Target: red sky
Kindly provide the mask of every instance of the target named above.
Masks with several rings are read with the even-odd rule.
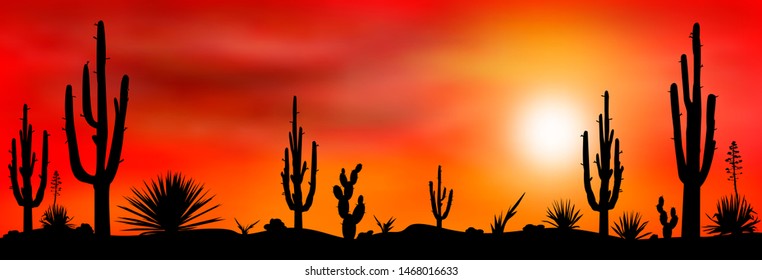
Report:
[[[243,222],[262,220],[253,230],[258,232],[270,218],[280,218],[291,227],[294,219],[283,198],[280,183],[283,149],[287,146],[292,96],[298,96],[305,141],[319,142],[318,188],[313,208],[304,214],[305,227],[339,235],[341,222],[330,187],[338,183],[339,169],[364,164],[352,203],[361,193],[365,198],[367,212],[357,231],[378,230],[372,216],[385,220],[396,216],[395,231],[414,223],[434,224],[428,197],[428,180],[436,180],[437,165],[442,165],[444,185],[456,191],[451,212],[443,226],[461,231],[471,226],[488,231],[492,216],[508,209],[523,192],[527,193],[507,230],[519,230],[528,223],[539,224],[554,200],[570,199],[583,214],[581,229],[596,231],[598,216],[587,204],[582,183],[581,135],[586,129],[597,138],[596,118],[603,108],[602,93],[610,91],[612,124],[622,144],[624,172],[623,192],[612,214],[610,224],[625,211],[640,211],[649,222],[647,231],[661,234],[655,204],[662,194],[668,207],[681,208],[682,186],[676,173],[668,95],[669,84],[680,80],[679,56],[690,53],[690,27],[697,21],[702,27],[704,92],[717,94],[717,149],[710,177],[702,189],[702,213],[713,213],[717,199],[732,192],[732,183],[727,180],[725,154],[731,141],[737,141],[745,163],[738,190],[754,205],[762,208],[761,176],[762,146],[758,138],[762,61],[761,7],[756,1],[671,3],[641,1],[617,5],[607,1],[522,3],[475,1],[320,1],[308,5],[277,1],[213,1],[188,4],[184,1],[79,2],[44,6],[17,0],[0,11],[0,58],[4,63],[0,77],[4,93],[0,105],[0,138],[8,142],[19,133],[22,104],[30,104],[30,121],[34,126],[37,152],[43,128],[50,132],[50,169],[61,172],[63,193],[57,201],[67,207],[75,223],[92,223],[93,187],[77,181],[69,169],[63,127],[64,86],[71,83],[76,94],[81,88],[82,64],[95,60],[95,22],[103,19],[106,25],[109,99],[116,97],[120,75],[130,75],[130,100],[122,163],[111,190],[112,220],[128,214],[116,206],[125,204],[130,188],[169,170],[181,172],[205,184],[221,207],[213,213],[225,219],[211,226],[235,229],[234,217]],[[8,189],[0,193],[0,232],[22,228],[22,211]],[[80,147],[88,149],[90,132],[79,119]],[[34,210],[35,222],[53,198],[48,192],[42,206]],[[112,221],[113,234],[125,236],[124,225]]]

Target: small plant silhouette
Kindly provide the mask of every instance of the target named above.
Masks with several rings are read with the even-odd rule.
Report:
[[[133,208],[118,206],[122,209],[138,217],[120,217],[119,222],[130,225],[137,226],[126,231],[141,231],[145,234],[151,234],[163,232],[170,233],[192,230],[199,226],[223,220],[218,217],[195,222],[197,218],[219,207],[218,204],[202,210],[216,196],[206,197],[208,191],[204,190],[203,184],[198,184],[192,179],[187,179],[179,173],[168,172],[165,177],[158,176],[156,180],[152,180],[150,185],[144,181],[145,190],[141,191],[133,187],[131,190],[135,197],[124,197]]]
[[[365,207],[363,195],[358,196],[358,202],[351,214],[349,212],[349,201],[353,195],[354,187],[358,179],[358,174],[362,169],[362,164],[357,164],[355,168],[351,173],[348,180],[344,168],[342,168],[339,178],[340,178],[341,188],[337,184],[333,188],[333,192],[338,201],[338,213],[343,220],[342,225],[342,232],[345,239],[354,239],[356,232],[356,226],[362,219],[365,213]]]
[[[442,184],[441,176],[442,170],[441,165],[438,166],[437,187],[437,191],[435,194],[433,187],[433,182],[429,180],[429,189],[431,206],[433,214],[437,222],[436,227],[442,229],[442,221],[448,217],[451,208],[453,197],[453,190],[451,189],[449,193],[449,197],[446,208],[444,212],[442,212],[442,208],[444,199],[448,197],[446,186],[443,191]]]
[[[46,211],[43,214],[40,220],[44,228],[47,228],[58,231],[73,228],[73,225],[69,223],[74,217],[69,217],[66,208],[60,205],[53,205],[48,207]]]
[[[704,226],[706,232],[710,234],[716,234],[723,235],[730,234],[737,235],[746,232],[751,233],[755,231],[757,225],[760,221],[752,214],[756,214],[751,205],[746,201],[745,197],[740,197],[737,195],[729,195],[721,198],[717,205],[716,213],[711,216],[706,216],[715,224]]]
[[[312,155],[310,168],[307,167],[306,161],[302,162],[302,141],[304,133],[302,127],[298,126],[297,119],[297,97],[294,95],[293,102],[291,128],[289,135],[289,147],[285,148],[284,155],[284,168],[281,174],[283,191],[288,208],[294,212],[294,229],[303,229],[302,213],[308,211],[311,207],[316,188],[317,156],[317,144],[314,140],[312,143]],[[301,186],[307,169],[310,169],[309,191],[303,202],[302,198],[302,191]],[[290,187],[293,183],[293,189]],[[289,157],[289,149],[291,153]]]
[[[77,180],[92,185],[94,190],[94,218],[95,234],[102,237],[110,235],[110,188],[122,160],[121,155],[125,130],[125,124],[128,101],[129,77],[124,75],[121,81],[119,99],[114,98],[114,122],[112,135],[109,135],[108,102],[106,95],[106,64],[107,58],[106,51],[105,30],[103,21],[97,22],[96,51],[96,63],[97,97],[95,115],[91,103],[90,80],[90,73],[87,62],[83,67],[82,93],[81,97],[83,114],[81,115],[89,126],[95,130],[92,140],[95,146],[95,170],[89,173],[85,169],[81,160],[76,131],[72,89],[71,85],[66,85],[65,100],[65,129],[71,169],[73,174]]]
[[[516,209],[524,197],[525,193],[522,194],[522,195],[510,209],[509,209],[504,217],[502,211],[499,215],[495,215],[493,223],[491,224],[491,228],[492,234],[502,234],[504,231],[508,221],[517,213]]]
[[[734,191],[736,196],[738,196],[737,183],[740,175],[743,174],[740,170],[744,169],[741,165],[742,161],[740,153],[736,141],[732,141],[729,147],[729,151],[727,153],[728,157],[724,161],[729,163],[730,167],[726,168],[726,173],[730,174],[728,180],[733,180]]]
[[[559,229],[566,230],[570,230],[576,228],[580,228],[576,224],[581,218],[580,210],[575,209],[575,205],[571,204],[570,200],[563,201],[563,199],[559,201],[554,201],[552,205],[552,210],[549,208],[546,209],[546,215],[550,220],[543,220],[543,222],[548,223]]]
[[[663,237],[667,239],[671,238],[672,234],[672,230],[676,227],[678,220],[676,213],[676,209],[673,207],[671,208],[670,213],[671,218],[668,222],[667,214],[663,207],[664,205],[664,201],[663,196],[660,196],[656,208],[660,215],[660,222],[663,227]]]
[[[55,170],[51,180],[51,192],[53,192],[53,198],[54,198],[53,202],[53,206],[55,206],[57,202],[57,198],[62,190],[60,186],[62,183],[60,179],[60,176],[57,170]]]
[[[620,237],[626,240],[636,240],[641,239],[651,234],[650,232],[646,233],[641,233],[644,231],[648,221],[641,223],[641,214],[638,212],[634,212],[629,214],[625,212],[619,219],[619,221],[612,227],[615,233]]]
[[[250,229],[254,227],[257,223],[258,225],[259,220],[245,226],[244,226],[241,224],[239,222],[236,218],[234,218],[235,222],[236,222],[237,226],[240,231],[242,235],[247,235]]]
[[[598,118],[599,142],[600,153],[596,155],[595,162],[600,183],[597,201],[591,185],[592,178],[590,175],[590,170],[588,140],[588,132],[584,131],[583,136],[583,171],[584,187],[586,192],[588,203],[593,210],[599,212],[599,234],[602,236],[608,236],[609,211],[613,209],[617,203],[621,188],[622,176],[624,169],[620,161],[620,156],[621,152],[618,138],[614,138],[614,130],[610,129],[609,104],[609,95],[607,90],[604,94],[604,114],[599,114]],[[614,144],[613,160],[614,167],[611,166],[612,149],[612,144]],[[609,190],[609,185],[612,178],[613,174],[613,187]]]
[[[382,233],[386,233],[390,232],[393,227],[393,224],[396,220],[396,218],[392,217],[386,222],[385,223],[381,223],[374,214],[374,219],[375,219],[377,224],[381,230]]]
[[[19,138],[21,153],[20,157],[21,161],[21,166],[18,165],[18,160],[16,138],[12,138],[11,149],[12,160],[8,167],[10,172],[11,188],[16,201],[18,205],[23,207],[23,226],[24,232],[31,232],[33,228],[32,221],[32,209],[38,207],[41,203],[44,197],[47,182],[48,152],[48,138],[49,134],[45,129],[43,132],[43,139],[41,169],[39,186],[35,195],[33,197],[33,188],[31,179],[33,174],[34,168],[37,161],[36,153],[32,152],[32,137],[34,131],[31,124],[28,124],[28,115],[29,107],[25,103],[23,108],[22,127],[19,131]],[[18,174],[22,177],[22,184],[19,184]]]
[[[701,59],[701,52],[700,29],[699,24],[695,23],[691,32],[693,57],[693,88],[691,94],[687,61],[687,56],[683,53],[680,59],[682,84],[686,123],[685,136],[685,141],[683,145],[683,131],[681,123],[680,99],[678,95],[678,87],[676,83],[672,83],[669,90],[670,94],[671,113],[673,128],[673,138],[679,179],[683,184],[682,237],[690,239],[698,239],[700,235],[700,201],[701,187],[707,178],[713,159],[716,143],[714,139],[716,98],[715,94],[709,94],[707,99],[706,112],[705,133],[703,155],[701,149],[702,135],[702,121],[701,70],[703,66]]]

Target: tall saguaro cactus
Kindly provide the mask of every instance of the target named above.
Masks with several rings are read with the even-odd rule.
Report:
[[[351,214],[349,211],[349,201],[353,195],[354,187],[358,179],[358,173],[362,170],[362,165],[358,164],[352,172],[351,170],[350,178],[347,180],[345,169],[342,167],[340,178],[341,188],[337,184],[333,188],[334,195],[338,200],[338,213],[343,220],[342,225],[342,232],[345,239],[354,239],[356,231],[356,226],[362,219],[365,213],[365,207],[362,194],[358,198],[358,203]]]
[[[94,189],[94,212],[95,234],[99,236],[110,236],[110,209],[109,196],[110,186],[116,175],[121,159],[125,128],[125,123],[128,101],[129,78],[126,74],[122,77],[119,99],[114,98],[115,121],[111,138],[111,142],[109,146],[109,129],[106,88],[106,51],[105,34],[103,21],[99,21],[97,25],[96,50],[97,104],[96,102],[97,117],[93,114],[90,91],[90,73],[87,62],[83,69],[82,92],[83,116],[89,126],[96,130],[92,137],[95,147],[95,170],[89,174],[85,169],[80,158],[74,120],[72,86],[67,84],[65,99],[65,128],[67,139],[70,163],[73,174],[79,181],[92,185]]]
[[[453,196],[453,190],[451,189],[449,193],[449,198],[447,202],[446,208],[444,212],[442,212],[443,201],[448,197],[446,186],[443,191],[441,176],[442,171],[441,166],[438,166],[437,187],[437,191],[435,194],[433,187],[433,182],[429,180],[429,185],[430,199],[432,211],[435,218],[437,222],[437,228],[442,228],[442,224],[443,220],[447,218],[449,214],[451,208]]]
[[[701,187],[707,178],[712,162],[716,144],[714,139],[716,98],[715,94],[709,94],[707,100],[706,125],[703,154],[701,149],[702,123],[701,70],[702,66],[701,59],[701,46],[699,24],[695,23],[691,34],[693,57],[693,88],[691,93],[686,55],[682,54],[680,59],[682,79],[683,97],[686,114],[685,147],[683,147],[683,131],[681,125],[681,113],[679,104],[678,87],[676,83],[672,83],[670,87],[671,112],[673,128],[673,136],[677,166],[679,178],[683,185],[682,237],[690,239],[696,239],[700,237],[700,195]]]
[[[620,150],[619,139],[614,137],[614,130],[610,128],[609,107],[609,95],[607,90],[604,94],[604,115],[599,114],[598,120],[600,153],[596,155],[595,161],[597,168],[600,181],[599,196],[597,201],[591,185],[592,178],[590,174],[588,139],[588,131],[583,132],[583,154],[584,186],[589,204],[593,210],[599,212],[599,234],[602,236],[608,236],[609,229],[608,224],[608,212],[614,208],[617,202],[621,188],[622,175],[624,168],[621,164],[620,159]],[[614,165],[612,170],[611,161],[611,147],[614,143]],[[613,174],[613,189],[609,189],[611,182]]]
[[[302,162],[302,141],[304,133],[302,127],[298,127],[297,120],[297,99],[295,95],[293,101],[292,119],[291,124],[293,129],[289,133],[289,142],[291,154],[291,159],[289,159],[289,148],[285,148],[284,155],[284,169],[281,175],[285,198],[289,209],[294,212],[294,228],[299,229],[303,229],[302,213],[309,210],[312,204],[316,188],[317,156],[317,145],[315,141],[312,142],[312,154],[310,174],[309,189],[306,199],[302,202],[302,191],[301,186],[307,169],[308,169],[306,161]],[[290,186],[289,179],[293,184],[293,191]],[[289,169],[292,164],[293,172]]]
[[[33,132],[32,125],[28,123],[28,106],[25,104],[23,108],[22,128],[19,132],[19,138],[21,153],[21,167],[18,166],[16,139],[12,138],[11,148],[12,160],[8,167],[10,172],[11,186],[15,199],[19,206],[23,207],[23,228],[24,232],[31,232],[33,228],[32,219],[32,209],[38,207],[43,200],[47,181],[48,153],[48,132],[43,130],[43,139],[40,181],[35,197],[33,196],[31,180],[37,160],[36,153],[32,152],[32,140]],[[20,172],[23,186],[19,184],[18,175]]]

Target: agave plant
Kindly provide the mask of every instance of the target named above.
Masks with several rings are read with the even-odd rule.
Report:
[[[67,229],[73,227],[73,225],[69,223],[74,217],[69,217],[66,208],[60,205],[53,205],[48,207],[41,217],[40,221],[43,225],[44,228],[50,228],[56,230]]]
[[[516,209],[523,198],[525,194],[524,192],[521,197],[517,201],[508,211],[504,217],[502,211],[499,216],[495,214],[493,223],[491,225],[492,234],[502,234],[504,231],[507,223],[509,219],[513,217],[516,213]]]
[[[625,212],[619,219],[619,221],[612,228],[618,236],[626,240],[636,240],[641,239],[651,234],[650,232],[642,233],[649,221],[641,222],[642,215],[638,212],[633,212],[629,214]]]
[[[223,220],[218,217],[197,221],[195,220],[201,216],[217,208],[220,204],[215,205],[202,210],[215,196],[208,197],[203,185],[196,182],[192,179],[187,179],[179,173],[168,172],[165,177],[157,176],[157,180],[152,180],[149,186],[144,180],[145,190],[141,191],[133,187],[131,190],[135,197],[124,197],[132,207],[117,206],[122,209],[138,217],[120,217],[118,222],[135,226],[126,231],[142,231],[144,235],[163,232],[170,233],[192,230],[199,226]]]
[[[396,221],[396,218],[392,217],[386,222],[382,224],[377,218],[374,214],[374,219],[376,220],[377,224],[380,228],[383,234],[384,233],[388,233],[393,228],[392,224]]]
[[[754,232],[756,228],[756,224],[760,222],[753,214],[756,214],[751,205],[746,201],[745,197],[740,197],[737,195],[730,195],[721,198],[717,205],[717,212],[712,216],[706,215],[715,224],[705,226],[705,232],[712,234],[718,234],[722,235],[729,234],[740,234],[746,232],[750,233]]]
[[[234,219],[235,221],[239,230],[240,230],[242,235],[247,235],[250,229],[254,227],[257,223],[258,225],[259,220],[258,220],[253,223],[246,226],[244,226],[241,224],[239,222],[235,217]]]
[[[543,220],[543,222],[549,223],[557,228],[565,230],[569,230],[580,227],[575,224],[581,219],[582,215],[578,212],[581,210],[575,209],[575,205],[572,205],[570,200],[565,201],[561,200],[559,201],[554,201],[552,205],[553,209],[547,208],[547,212],[546,216],[551,220]]]

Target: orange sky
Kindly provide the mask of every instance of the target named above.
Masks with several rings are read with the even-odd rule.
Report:
[[[608,1],[527,3],[434,1],[325,1],[304,6],[276,1],[215,1],[189,5],[182,1],[126,1],[119,3],[52,4],[41,7],[19,0],[0,11],[0,58],[4,63],[0,80],[4,93],[0,108],[0,138],[8,142],[18,134],[22,104],[28,103],[38,152],[42,129],[50,131],[50,169],[61,172],[63,193],[57,200],[68,208],[76,223],[92,223],[92,187],[75,180],[68,165],[62,116],[65,85],[72,84],[76,95],[81,88],[81,65],[95,59],[94,23],[102,19],[106,24],[109,98],[116,97],[120,75],[128,74],[131,79],[123,162],[111,189],[112,220],[128,214],[116,206],[126,204],[129,188],[173,169],[203,182],[222,206],[213,213],[226,220],[211,226],[235,229],[234,217],[243,222],[262,220],[254,231],[276,216],[291,227],[294,217],[285,204],[280,184],[283,150],[287,145],[292,96],[298,96],[305,141],[317,140],[319,147],[318,189],[312,209],[304,214],[304,227],[340,235],[340,222],[331,188],[338,183],[339,169],[364,164],[352,203],[360,193],[365,197],[367,212],[357,231],[378,230],[372,217],[397,217],[395,231],[414,223],[435,224],[429,204],[427,181],[436,179],[437,164],[443,166],[444,185],[455,190],[455,199],[445,227],[462,231],[471,226],[488,230],[493,215],[508,209],[523,192],[527,193],[506,230],[519,230],[527,223],[540,224],[553,200],[570,199],[583,214],[581,229],[597,231],[598,214],[588,207],[582,183],[581,133],[588,129],[597,138],[596,116],[603,110],[602,92],[610,91],[612,124],[621,142],[625,169],[622,195],[611,215],[611,224],[624,211],[640,211],[649,222],[647,231],[662,234],[655,206],[659,195],[665,196],[667,207],[681,208],[682,186],[676,175],[668,92],[670,83],[680,80],[679,55],[690,52],[690,30],[695,21],[702,25],[704,93],[717,93],[717,149],[712,170],[702,192],[702,213],[713,213],[716,201],[733,190],[725,172],[725,153],[732,140],[737,141],[745,163],[738,190],[754,205],[762,208],[761,175],[762,148],[758,137],[762,58],[756,51],[762,49],[761,6],[752,0],[720,5],[715,2],[612,4]],[[22,228],[22,211],[8,189],[0,193],[0,233]],[[91,148],[89,131],[79,119],[80,148]],[[35,222],[53,199],[48,191],[42,206],[34,210]],[[112,222],[112,235],[126,235],[123,224]]]

